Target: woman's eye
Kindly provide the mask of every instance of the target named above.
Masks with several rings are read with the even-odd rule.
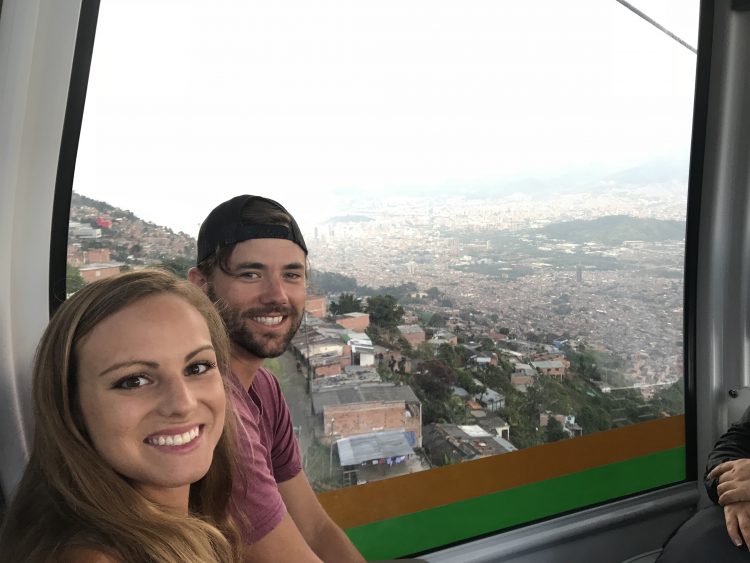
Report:
[[[133,389],[142,387],[149,384],[149,380],[145,376],[137,375],[128,376],[117,381],[114,386],[115,388],[124,389]]]
[[[197,362],[188,366],[186,371],[188,375],[200,375],[213,368],[217,366],[215,363],[207,361],[203,362]]]

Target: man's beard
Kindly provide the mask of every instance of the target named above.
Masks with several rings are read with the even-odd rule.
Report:
[[[274,358],[282,355],[297,331],[302,321],[302,313],[291,307],[272,306],[260,308],[249,309],[242,311],[232,308],[227,302],[216,295],[210,283],[206,294],[214,303],[226,326],[228,335],[232,343],[242,348],[253,356],[260,358]],[[245,319],[256,317],[270,316],[273,312],[289,317],[290,327],[286,334],[269,336],[261,334],[255,335],[246,326]]]

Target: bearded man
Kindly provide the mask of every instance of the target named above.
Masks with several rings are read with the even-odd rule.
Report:
[[[242,195],[222,203],[207,216],[199,231],[197,265],[189,271],[188,278],[211,297],[225,321],[232,345],[230,381],[234,387],[234,405],[240,423],[239,440],[240,461],[247,485],[236,487],[232,496],[242,515],[238,520],[247,548],[247,561],[365,561],[342,530],[331,520],[318,501],[302,469],[299,451],[288,408],[277,380],[262,364],[264,359],[282,355],[303,319],[306,296],[307,248],[296,221],[279,203],[259,196]]]

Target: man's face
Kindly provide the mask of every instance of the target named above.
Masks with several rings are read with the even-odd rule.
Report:
[[[305,269],[305,254],[298,245],[288,240],[270,238],[249,240],[236,244],[228,262],[229,275],[217,267],[207,288],[208,296],[214,301],[221,300],[226,306],[219,308],[233,343],[257,358],[277,357],[282,354],[298,329],[302,320],[306,296]]]

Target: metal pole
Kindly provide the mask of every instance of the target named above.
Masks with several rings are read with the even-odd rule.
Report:
[[[615,0],[619,3],[633,12],[677,42],[694,53],[697,54],[696,48],[689,44],[678,36],[634,6],[625,0]]]
[[[332,476],[332,452],[335,433],[335,418],[331,418],[331,431],[330,435],[331,437],[329,449],[329,480]]]

